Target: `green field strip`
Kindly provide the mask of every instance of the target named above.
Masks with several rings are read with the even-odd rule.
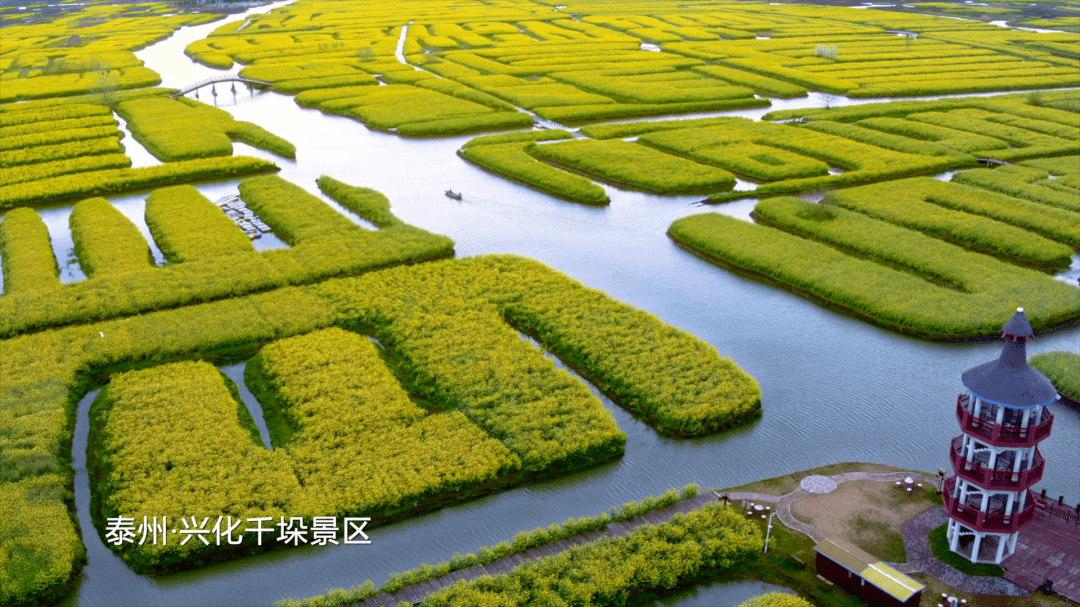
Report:
[[[776,79],[744,71],[721,66],[694,66],[694,71],[738,85],[749,87],[762,95],[776,96],[782,98],[792,98],[806,95],[809,91],[804,87]]]
[[[97,104],[60,103],[55,100],[45,100],[52,103],[32,102],[2,106],[4,110],[0,110],[0,128],[35,123],[52,123],[62,120],[92,116],[111,116],[112,111],[108,106]]]
[[[419,604],[423,607],[449,607],[457,605],[502,604],[572,604],[577,601],[600,605],[620,603],[641,595],[661,593],[683,580],[691,580],[704,573],[730,569],[756,554],[764,544],[761,531],[730,508],[713,503],[658,524],[641,526],[621,537],[600,539],[556,553],[545,558],[529,559],[508,572],[452,585],[429,594]]]
[[[859,142],[894,151],[910,154],[920,154],[934,156],[957,156],[975,162],[975,158],[964,154],[949,146],[905,136],[892,134],[882,131],[867,128],[860,124],[852,124],[836,122],[825,120],[814,120],[802,126],[802,128],[823,132]]]
[[[910,120],[981,134],[999,139],[1017,147],[1037,147],[1049,150],[1064,150],[1057,155],[1067,150],[1075,152],[1080,143],[1046,135],[1021,128],[971,117],[964,114],[965,110],[956,110],[945,113],[937,112],[916,113],[909,116]],[[1051,152],[1044,155],[1055,155]]]
[[[92,198],[80,202],[74,206],[70,218],[70,226],[76,254],[83,271],[88,278],[109,276],[146,270],[154,266],[152,254],[148,244],[136,226],[118,210],[102,198]]]
[[[3,273],[3,291],[4,295],[29,290],[51,290],[60,286],[58,264],[54,255],[48,230],[40,216],[31,209],[21,208],[7,212],[0,223],[0,257]]]
[[[1039,169],[1014,165],[992,169],[974,169],[958,173],[952,177],[954,181],[1019,198],[1066,211],[1080,212],[1080,200],[1068,193],[1054,190],[1032,183],[1046,177],[1048,173]]]
[[[830,202],[884,221],[916,230],[970,249],[1021,264],[1047,268],[1068,266],[1075,248],[1080,249],[1080,214],[1069,218],[1064,210],[1046,217],[1037,205],[954,183],[945,182],[932,178],[912,178],[830,192]],[[1075,227],[1063,222],[1070,219]]]
[[[82,140],[121,136],[119,130],[114,126],[100,126],[56,131],[52,130],[11,137],[0,139],[0,151],[14,150],[24,148],[57,144]]]
[[[541,145],[533,144],[525,150],[530,154],[546,161],[555,163],[620,186],[663,194],[688,193],[731,189],[735,182],[730,172],[658,151],[638,144],[616,141],[575,140]]]
[[[184,185],[154,190],[146,200],[145,221],[154,239],[169,263],[182,263],[188,261],[254,251],[251,242],[228,216],[191,186]]]
[[[685,334],[669,326],[654,322],[649,313],[618,304],[601,292],[579,286],[562,286],[562,280],[550,277],[530,283],[522,297],[503,310],[515,327],[532,336],[619,404],[641,418],[663,435],[684,437],[711,434],[743,423],[760,415],[761,392],[757,382],[729,358],[723,358],[707,343],[686,339]],[[604,336],[593,319],[603,318],[607,326],[635,326],[637,330]],[[687,402],[685,395],[693,393],[694,397]]]
[[[36,133],[108,126],[117,126],[117,121],[111,114],[105,115],[96,115],[48,121],[39,121],[0,128],[0,138],[4,139]]]
[[[1029,361],[1030,365],[1049,378],[1060,395],[1075,402],[1080,402],[1080,354],[1069,351],[1053,351],[1036,354],[1032,356]]]
[[[585,177],[559,169],[536,159],[525,151],[530,142],[511,142],[479,145],[467,145],[457,152],[460,156],[481,167],[500,176],[523,184],[543,192],[560,198],[591,205],[606,205],[610,201],[604,189]]]
[[[260,159],[241,156],[204,158],[182,161],[147,167],[100,170],[58,176],[0,187],[0,210],[22,205],[33,205],[80,197],[108,195],[147,188],[210,179],[219,179],[279,170],[273,163]]]
[[[407,224],[397,225],[374,231],[361,228],[327,206],[322,200],[283,180],[274,177],[270,179],[244,181],[241,186],[245,201],[281,236],[292,244],[291,248],[230,255],[225,258],[197,259],[165,268],[147,266],[147,270],[73,282],[46,296],[34,293],[15,293],[0,298],[0,337],[52,326],[127,315],[196,302],[209,301],[287,285],[311,283],[328,277],[359,273],[402,263],[412,263],[453,256],[453,241]],[[124,292],[128,297],[118,299],[111,294]]]
[[[174,520],[197,511],[200,516],[229,514],[240,520],[248,517],[293,515],[302,508],[300,483],[283,450],[270,451],[255,441],[240,419],[238,405],[219,371],[207,362],[182,362],[114,375],[91,406],[91,451],[86,464],[100,480],[95,486],[97,500],[94,518],[99,526],[105,518],[136,515],[138,519],[165,515]],[[178,541],[138,545],[120,555],[137,573],[168,567],[183,558],[212,558],[214,543],[191,542],[181,546]]]
[[[8,167],[0,167],[0,187],[21,183],[31,182],[69,174],[103,170],[128,168],[131,164],[131,159],[122,153],[82,156],[49,162],[44,162]]]
[[[379,339],[405,360],[412,360],[413,388],[428,387],[432,393],[512,408],[522,403],[545,400],[544,384],[531,384],[548,376],[591,399],[604,428],[614,426],[612,418],[578,380],[561,371],[502,321],[502,311],[522,301],[521,294],[536,280],[557,282],[563,292],[577,283],[539,263],[514,256],[491,256],[407,266],[303,287],[287,288],[233,299],[40,332],[0,342],[0,404],[9,414],[11,432],[0,436],[4,464],[0,478],[0,499],[8,506],[9,528],[24,530],[16,544],[15,570],[31,572],[13,592],[62,585],[80,566],[81,545],[69,512],[71,473],[62,447],[70,438],[68,416],[86,389],[89,375],[187,359],[201,359],[209,355],[236,356],[258,345],[344,323],[375,327]],[[621,349],[620,340],[628,334],[631,344],[664,325],[658,318],[649,315],[637,317],[646,327],[620,327],[608,316],[591,317],[595,347]],[[716,365],[718,355],[691,335],[669,328],[693,368]],[[681,371],[669,365],[683,357],[653,360],[633,381],[651,383],[651,376],[679,375]],[[529,455],[555,462],[568,447],[553,445]],[[536,418],[523,429],[543,435],[551,424]],[[505,360],[522,361],[543,373],[519,373]],[[691,407],[697,402],[692,382],[678,400]],[[591,433],[588,440],[619,439],[620,453],[622,434]],[[629,307],[594,291],[590,298],[606,299],[616,310]],[[510,348],[511,359],[493,355],[492,346]],[[567,424],[587,423],[580,413],[568,412]],[[243,433],[243,438],[261,453],[270,453]],[[242,492],[233,497],[246,503],[252,496]],[[598,450],[591,457],[612,456],[612,451]],[[550,322],[568,322],[555,311]],[[160,450],[161,435],[155,435],[153,444]],[[197,417],[187,421],[206,428]],[[31,547],[48,547],[47,554]],[[583,464],[580,456],[569,465]],[[43,350],[53,354],[41,359]],[[7,447],[17,441],[19,449]]]
[[[349,210],[380,228],[391,228],[408,225],[403,222],[390,211],[390,201],[380,192],[369,188],[354,186],[326,176],[317,179],[317,185],[322,192]]]
[[[26,99],[33,99],[90,93],[100,89],[99,79],[93,74],[87,72],[58,75],[43,75],[33,78],[7,80],[0,91],[0,103]],[[144,67],[137,66],[111,70],[115,90],[135,89],[154,86],[161,82],[161,78],[156,72]]]
[[[292,144],[252,123],[236,121],[226,111],[184,98],[149,97],[117,104],[117,113],[125,119],[132,134],[150,153],[160,160],[167,162],[217,156],[232,155],[232,138],[287,158],[295,157],[295,148]]]
[[[745,141],[726,143],[722,142],[711,145],[703,145],[681,130],[646,134],[639,139],[639,143],[702,163],[720,167],[729,171],[760,181],[767,182],[827,175],[830,167],[824,162],[778,148]]]
[[[936,340],[970,339],[994,334],[1012,310],[1021,305],[1035,313],[1036,323],[1047,328],[1080,316],[1080,298],[1076,298],[1076,289],[1037,271],[1020,268],[913,231],[842,209],[822,207],[792,197],[763,200],[756,213],[768,213],[769,221],[808,238],[714,213],[688,216],[673,223],[668,234],[679,244],[715,262],[764,279],[820,303],[894,331]]]
[[[663,104],[609,104],[541,107],[535,108],[535,113],[543,118],[564,124],[576,124],[625,118],[670,115],[701,112],[723,111],[741,109],[767,107],[771,104],[768,99],[746,97],[737,99]]]
[[[1075,175],[1080,174],[1080,156],[1075,155],[1050,158],[1036,159],[1023,161],[1019,163],[1020,166],[1037,168],[1047,172],[1056,176]],[[1007,172],[1015,170],[1010,168]]]
[[[79,157],[112,154],[122,154],[125,150],[118,136],[113,136],[54,144],[0,151],[0,169],[4,168],[70,159]]]
[[[886,133],[901,135],[917,140],[926,140],[938,143],[963,153],[976,154],[992,154],[996,151],[1008,149],[1010,145],[1005,141],[981,134],[951,128],[937,124],[933,124],[893,117],[875,117],[860,120],[855,124]]]

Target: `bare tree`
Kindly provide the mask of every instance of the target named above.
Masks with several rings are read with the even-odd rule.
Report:
[[[102,102],[106,105],[111,107],[113,100],[113,95],[119,83],[119,73],[115,70],[106,62],[95,59],[90,63],[90,70],[93,74],[95,81],[95,89],[102,97]]]

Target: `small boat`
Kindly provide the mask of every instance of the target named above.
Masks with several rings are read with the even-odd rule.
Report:
[[[451,189],[445,192],[446,196],[452,199],[458,200],[462,200],[462,193],[456,193]]]

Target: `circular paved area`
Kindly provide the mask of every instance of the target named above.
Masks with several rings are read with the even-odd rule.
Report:
[[[799,489],[815,494],[826,494],[831,492],[838,487],[838,483],[829,477],[818,475],[812,475],[803,478],[800,482]]]

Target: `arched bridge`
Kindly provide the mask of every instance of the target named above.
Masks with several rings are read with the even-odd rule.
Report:
[[[206,86],[218,83],[231,82],[239,82],[247,85],[250,87],[270,87],[273,83],[250,79],[231,74],[226,75],[211,77],[187,86],[170,96],[174,98],[181,96]]]

